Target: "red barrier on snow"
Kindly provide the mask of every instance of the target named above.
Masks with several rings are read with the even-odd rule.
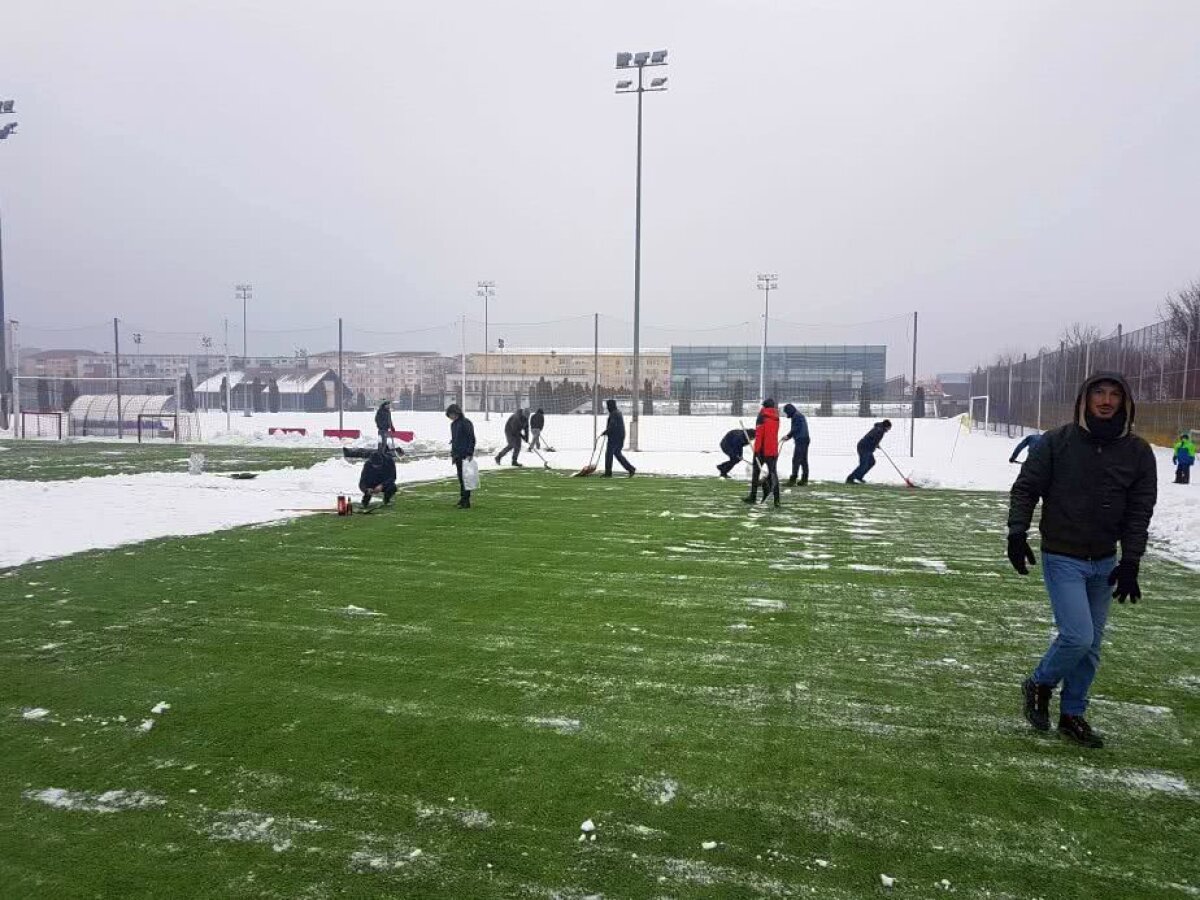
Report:
[[[344,439],[357,439],[361,437],[361,430],[357,429],[325,429],[323,432],[324,437]]]
[[[298,434],[303,436],[307,434],[307,428],[285,427],[272,427],[268,429],[269,435],[282,434]]]
[[[388,435],[394,439],[406,442],[413,442],[415,434],[413,431],[403,430],[389,430]]]

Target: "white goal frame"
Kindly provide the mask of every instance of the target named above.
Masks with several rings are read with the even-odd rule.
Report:
[[[980,400],[984,401],[984,419],[983,430],[987,432],[990,422],[990,395],[976,395],[969,398],[969,414],[972,427],[977,420],[974,414],[975,406],[975,401]]]

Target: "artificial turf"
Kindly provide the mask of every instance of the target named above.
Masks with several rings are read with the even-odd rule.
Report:
[[[394,509],[348,519],[326,516],[86,554],[0,573],[0,896],[407,897],[910,897],[1181,898],[1200,890],[1200,664],[1197,574],[1154,557],[1143,566],[1144,603],[1114,609],[1091,717],[1110,745],[1092,752],[1028,730],[1019,716],[1019,684],[1052,633],[1041,583],[1005,570],[1002,495],[820,485],[785,494],[783,509],[744,506],[738,485],[694,478],[574,479],[535,470],[488,475],[471,511],[454,510],[455,488],[446,482],[407,489]]]

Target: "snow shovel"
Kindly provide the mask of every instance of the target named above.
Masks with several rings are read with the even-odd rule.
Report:
[[[908,488],[915,488],[916,486],[909,478],[905,476],[898,466],[886,451],[881,446],[877,448],[888,460],[903,480]]]
[[[551,468],[548,463],[539,451],[530,444],[526,446],[528,450],[538,456],[538,457],[543,463],[544,468],[549,469]]]
[[[596,472],[599,460],[599,455],[598,451],[602,441],[606,440],[606,435],[601,435],[597,440],[593,448],[592,454],[589,455],[589,463],[570,477],[586,477]],[[593,456],[595,460],[593,463]]]

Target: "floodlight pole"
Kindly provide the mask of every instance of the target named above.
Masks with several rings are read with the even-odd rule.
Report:
[[[777,287],[778,276],[774,274],[758,274],[757,287],[764,292],[763,337],[760,355],[760,385],[759,398],[760,402],[766,398],[765,387],[765,358],[768,340],[769,302],[769,292]]]
[[[251,407],[252,399],[249,395],[250,386],[246,376],[248,372],[248,360],[247,303],[252,294],[252,284],[237,284],[235,288],[235,295],[243,302],[243,382],[244,386],[243,395],[244,417],[252,416]]]
[[[640,278],[641,242],[643,94],[648,91],[666,91],[665,78],[648,88],[644,84],[644,68],[648,66],[666,66],[666,51],[659,51],[652,56],[648,53],[640,53],[635,56],[628,54],[618,54],[617,70],[626,70],[632,66],[637,68],[638,77],[636,90],[630,83],[618,83],[617,93],[637,93],[635,219],[634,323],[633,340],[632,411],[629,435],[631,451],[638,451],[639,447],[640,340]]]
[[[7,429],[9,411],[12,404],[9,387],[6,335],[6,319],[3,284],[3,269],[2,236],[0,234],[0,428]],[[17,122],[0,129],[0,139],[5,139],[15,132]],[[0,101],[0,113],[13,114],[13,100]],[[14,364],[14,376],[20,375],[19,371]],[[17,423],[14,418],[13,429],[15,433]]]
[[[495,295],[495,281],[478,281],[477,286],[477,296],[483,297],[485,310],[485,351],[482,400],[485,413],[485,421],[490,421],[490,411],[488,403],[488,380],[490,373],[490,364],[488,314],[488,300]]]
[[[116,378],[115,382],[116,386],[116,405],[118,438],[123,440],[123,417],[121,405],[120,359],[119,340],[119,321],[115,316],[113,322],[114,344],[114,370]]]

